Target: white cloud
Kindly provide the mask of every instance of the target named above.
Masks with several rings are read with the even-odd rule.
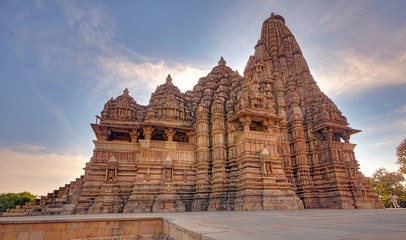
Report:
[[[79,82],[92,92],[89,96],[91,104],[103,99],[107,99],[111,96],[115,97],[122,92],[125,88],[129,88],[131,96],[144,105],[148,103],[150,93],[160,84],[164,83],[167,75],[171,73],[175,86],[176,84],[182,91],[191,90],[201,76],[206,76],[209,70],[189,63],[175,62],[171,60],[146,57],[128,48],[117,40],[115,21],[106,13],[101,5],[89,6],[85,3],[61,2],[66,24],[62,29],[58,26],[47,30],[43,35],[42,40],[38,46],[41,50],[42,63],[45,68],[60,69],[77,72],[85,77],[85,81]],[[44,99],[44,103],[50,106],[51,112],[62,120],[64,118],[51,102]],[[66,84],[61,81],[61,85]]]
[[[331,61],[331,65],[327,66],[325,65],[312,71],[312,72],[320,87],[328,96],[337,96],[343,94],[352,94],[361,93],[384,86],[396,84],[406,84],[406,68],[402,67],[404,64],[401,57],[395,58],[388,60],[374,56],[367,56],[353,50],[332,52],[335,60]]]
[[[385,137],[378,139],[371,145],[370,145],[372,149],[376,148],[377,147],[386,147],[395,149],[392,147],[397,145],[395,144],[398,144],[402,138],[402,135],[400,134],[395,133],[390,135],[389,135]]]
[[[397,108],[392,112],[396,113],[401,114],[406,114],[406,105],[403,105],[403,106]]]
[[[41,11],[45,11],[46,9],[44,2],[41,0],[34,0],[34,3],[35,7]]]
[[[297,16],[291,16],[297,21],[292,28],[298,29],[300,34],[295,34],[310,65],[312,74],[323,91],[330,96],[345,95],[363,93],[384,86],[406,83],[405,73],[406,49],[404,43],[406,39],[406,29],[401,27],[404,19],[398,19],[398,10],[405,6],[402,1],[388,1],[379,3],[361,0],[363,1],[339,1],[331,2],[309,1],[303,2],[297,10]],[[300,20],[304,18],[302,13],[306,13],[306,21]],[[389,14],[394,14],[390,18],[386,17]],[[365,9],[369,9],[366,13]]]
[[[362,18],[360,11],[364,10],[366,5],[364,1],[359,1],[355,2],[351,1],[338,1],[332,2],[325,5],[321,4],[325,7],[328,6],[330,7],[324,9],[320,16],[317,14],[312,17],[318,18],[317,22],[324,27],[323,31],[334,31],[338,28],[348,24],[348,22],[354,21],[359,18]],[[319,3],[313,2],[313,5],[308,6],[311,8],[315,7]],[[349,2],[351,2],[351,7],[349,7]],[[313,27],[316,32],[318,29]]]
[[[179,63],[168,64],[162,60],[156,63],[150,62],[135,63],[123,57],[107,58],[100,57],[99,60],[99,66],[102,71],[102,75],[99,76],[99,81],[98,92],[102,89],[109,89],[108,94],[112,94],[116,92],[121,91],[126,88],[138,94],[144,95],[145,99],[140,99],[143,104],[147,104],[149,98],[148,93],[155,90],[158,85],[165,83],[165,80],[168,74],[171,74],[174,85],[178,86],[182,91],[191,90],[199,78],[206,75],[210,70],[204,70],[190,65],[186,65]],[[130,93],[130,95],[139,99],[136,95]]]
[[[359,161],[360,165],[360,169],[362,173],[366,176],[372,176],[374,172],[378,169],[383,167],[389,171],[397,171],[399,167],[400,166],[396,164],[394,159],[389,158],[385,157],[374,157],[367,159],[369,160],[364,162]]]
[[[84,167],[86,162],[89,161],[89,157],[81,155],[77,155],[54,153],[43,153],[44,147],[26,144],[12,147],[0,147],[0,163],[2,167],[0,169],[0,193],[7,192],[17,192],[28,191],[37,195],[44,195],[55,190],[80,176],[83,172],[82,168]]]
[[[21,152],[38,153],[43,151],[46,150],[46,147],[41,145],[25,144],[17,144],[9,146],[9,148],[14,149],[16,151]]]
[[[33,90],[42,103],[48,108],[52,115],[53,115],[61,122],[65,129],[68,133],[73,134],[73,130],[72,129],[71,124],[68,118],[65,114],[63,110],[56,103],[51,100],[37,88],[34,88]]]
[[[395,171],[399,166],[395,164],[397,160],[395,153],[395,149],[406,135],[405,119],[401,117],[396,119],[393,117],[388,121],[386,114],[382,114],[373,119],[370,124],[364,126],[362,132],[353,136],[352,142],[357,143],[357,148],[355,149],[355,153],[360,165],[362,172],[368,176],[370,176],[377,168],[384,167],[391,171]]]

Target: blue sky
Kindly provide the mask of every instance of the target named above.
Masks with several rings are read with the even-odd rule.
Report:
[[[90,127],[108,99],[122,94],[123,89],[128,88],[132,97],[139,103],[147,105],[150,95],[157,85],[163,83],[168,73],[172,74],[173,82],[183,91],[189,90],[216,65],[220,56],[224,56],[228,66],[242,73],[248,58],[252,54],[264,20],[273,12],[283,15],[288,26],[295,36],[313,75],[319,86],[336,104],[350,122],[350,126],[364,131],[353,136],[351,142],[356,143],[356,156],[365,175],[369,176],[379,167],[396,170],[395,148],[406,135],[406,1],[185,1],[17,1],[0,1],[0,106],[2,110],[0,116],[0,192],[28,190],[36,194],[46,194],[83,174],[83,168],[92,154],[94,135]]]

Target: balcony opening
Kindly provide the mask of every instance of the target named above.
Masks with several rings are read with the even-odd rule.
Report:
[[[263,132],[264,131],[264,127],[262,122],[256,121],[252,121],[250,125],[250,130],[253,131]]]

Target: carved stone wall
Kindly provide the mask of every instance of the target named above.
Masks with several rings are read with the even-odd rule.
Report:
[[[360,131],[350,128],[346,119],[331,100],[320,90],[313,78],[295,38],[286,25],[283,17],[272,13],[262,26],[261,35],[255,47],[254,55],[249,57],[243,76],[226,65],[223,57],[207,76],[200,78],[193,90],[182,93],[173,83],[169,74],[164,84],[160,85],[152,95],[148,107],[137,104],[126,89],[122,95],[106,103],[100,117],[100,123],[91,124],[96,136],[94,155],[85,166],[85,175],[70,187],[63,188],[43,199],[39,205],[33,208],[32,214],[47,214],[52,204],[70,205],[69,211],[61,209],[61,213],[149,212],[222,210],[258,210],[320,208],[382,208],[383,206],[360,172],[354,153],[355,144],[350,144],[350,136]]]

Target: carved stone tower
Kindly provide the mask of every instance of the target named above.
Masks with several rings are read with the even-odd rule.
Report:
[[[228,67],[223,57],[207,76],[200,78],[193,90],[182,93],[172,82],[172,78],[169,74],[164,84],[157,87],[147,106],[139,105],[129,94],[129,90],[125,89],[123,95],[110,99],[104,106],[99,123],[91,124],[97,138],[92,158],[86,165],[84,176],[44,197],[32,210],[31,215],[81,213],[153,212],[186,211],[302,209],[307,208],[383,208],[383,204],[364,179],[354,155],[355,144],[350,143],[350,136],[360,131],[352,128],[333,102],[320,90],[313,78],[296,40],[286,25],[283,16],[272,14],[264,23],[253,55],[249,57],[243,76]],[[62,210],[55,214],[56,207]]]

